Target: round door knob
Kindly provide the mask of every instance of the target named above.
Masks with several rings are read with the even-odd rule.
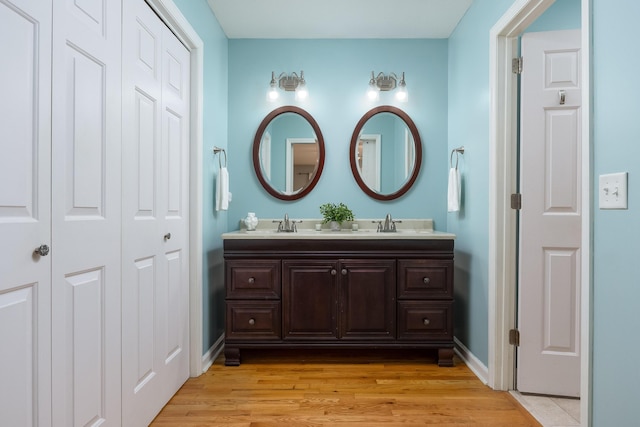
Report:
[[[164,240],[167,241],[165,240],[170,240],[171,238],[171,233],[168,233],[164,235]]]
[[[344,277],[345,274],[346,276],[348,272],[347,269],[343,269],[342,268],[341,273]]]
[[[251,325],[255,325],[255,320],[254,318],[250,318],[248,323]]]
[[[426,277],[424,277],[423,280],[424,284],[429,284],[430,282],[430,278]]]
[[[337,273],[336,269],[332,269],[331,271],[331,275],[335,276]]]
[[[426,326],[428,326],[430,324],[430,320],[428,318],[424,318],[423,320],[423,324]]]
[[[254,277],[250,277],[248,280],[249,285],[250,284],[254,284],[255,283],[255,279]]]
[[[47,256],[49,253],[50,249],[48,245],[44,244],[34,250],[34,253],[41,256]]]

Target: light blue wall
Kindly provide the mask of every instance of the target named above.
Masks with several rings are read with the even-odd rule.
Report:
[[[465,153],[460,159],[459,168],[462,178],[462,204],[460,213],[447,213],[447,229],[457,235],[455,246],[455,335],[483,364],[488,365],[488,260],[489,238],[488,234],[489,164],[489,112],[490,104],[489,81],[489,30],[512,4],[514,0],[475,0],[449,39],[449,133],[448,150],[464,145]],[[448,152],[440,161],[446,164],[449,160]],[[442,180],[446,179],[443,172]]]
[[[637,356],[640,352],[640,309],[640,264],[637,258],[640,251],[640,80],[634,70],[640,69],[640,59],[637,54],[640,37],[637,26],[640,15],[640,2],[627,0],[593,0],[593,72],[594,184],[597,188],[598,175],[615,172],[628,172],[628,210],[598,210],[598,194],[594,190],[593,297],[594,312],[593,319],[593,426],[627,426],[638,425],[638,387],[640,379]]]
[[[264,40],[230,39],[229,44],[229,156],[230,187],[234,197],[229,210],[229,228],[238,229],[238,221],[250,211],[255,212],[259,218],[280,218],[286,213],[295,218],[305,217],[320,218],[319,205],[328,202],[346,202],[358,218],[382,218],[387,212],[398,218],[434,218],[436,228],[443,230],[446,226],[447,114],[447,40]],[[382,202],[369,198],[357,186],[349,165],[349,146],[352,133],[359,119],[372,107],[385,104],[395,105],[404,110],[413,118],[423,141],[423,168],[414,187],[403,197],[395,201]],[[251,154],[253,140],[259,124],[270,111],[282,105],[296,105],[308,111],[318,122],[326,143],[326,158],[325,169],[315,189],[303,199],[293,202],[285,202],[274,198],[264,191],[254,173]],[[381,93],[380,101],[375,104],[368,102],[366,92],[371,70],[406,74],[409,102],[402,104],[395,102],[391,93]],[[302,103],[296,102],[292,93],[281,92],[277,103],[268,103],[266,96],[272,72],[298,73],[304,70],[310,98]]]
[[[577,29],[581,28],[581,0],[556,0],[552,5],[525,30],[525,32],[534,32]]]
[[[204,125],[202,162],[203,162],[203,323],[203,346],[205,353],[224,332],[224,294],[221,234],[227,230],[227,212],[219,213],[215,212],[214,191],[214,180],[218,173],[218,161],[211,152],[214,145],[227,148],[228,102],[228,42],[206,0],[175,0],[173,1],[190,23],[204,43],[204,70],[203,107]]]

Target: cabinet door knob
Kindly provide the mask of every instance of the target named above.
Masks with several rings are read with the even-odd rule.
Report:
[[[34,254],[36,254],[42,256],[47,256],[49,253],[50,249],[48,245],[44,244],[34,250]]]
[[[171,233],[168,233],[163,236],[165,241],[170,240],[171,238]]]
[[[331,275],[335,276],[337,273],[336,269],[332,269],[331,271]]]
[[[250,318],[248,323],[251,325],[255,325],[255,320],[254,318]]]
[[[423,280],[424,284],[427,284],[427,286],[430,282],[430,278],[426,277],[424,277]]]
[[[342,275],[347,275],[348,272],[347,269],[342,269],[341,272]]]
[[[424,318],[423,320],[423,324],[426,326],[428,326],[430,324],[430,320],[428,318]]]
[[[254,284],[255,283],[255,279],[254,277],[250,277],[248,280],[249,285],[250,284]]]

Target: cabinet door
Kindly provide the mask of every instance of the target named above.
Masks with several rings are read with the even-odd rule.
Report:
[[[393,340],[395,336],[395,328],[396,306],[395,302],[396,286],[395,282],[396,272],[396,260],[342,260],[339,265],[340,289],[340,310],[339,314],[340,338],[345,339],[361,340],[374,339],[378,340],[383,339]]]
[[[283,313],[283,339],[288,340],[302,340],[311,341],[318,340],[337,339],[337,280],[338,276],[337,262],[312,260],[296,260],[294,261],[283,261],[283,286],[282,291]]]

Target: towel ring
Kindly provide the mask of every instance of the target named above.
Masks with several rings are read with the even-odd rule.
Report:
[[[213,150],[214,156],[217,154],[219,154],[221,151],[224,155],[225,161],[224,166],[226,169],[227,165],[227,157],[225,149],[214,146]],[[219,161],[219,167],[222,168],[222,156],[220,156],[218,157]]]
[[[458,167],[459,155],[464,153],[465,149],[463,145],[460,147],[456,148],[451,151],[450,160],[450,168],[453,168],[453,158],[454,152],[456,155],[456,161],[455,168],[457,171]]]

